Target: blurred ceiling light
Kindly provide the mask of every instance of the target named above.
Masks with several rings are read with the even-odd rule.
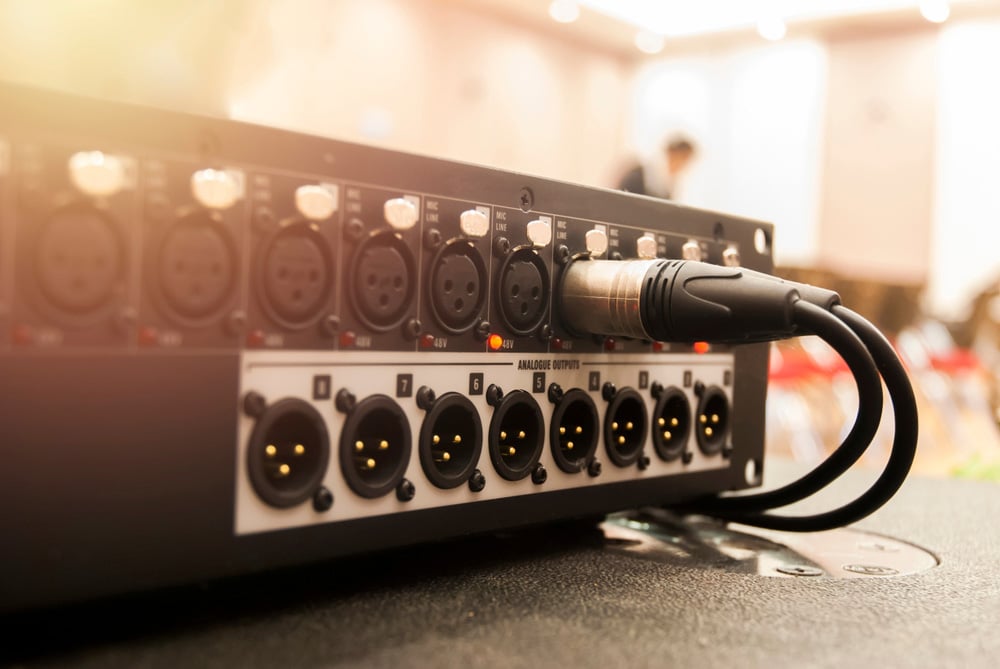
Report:
[[[943,23],[950,17],[950,7],[947,0],[921,0],[919,7],[921,15],[927,20],[933,23]]]
[[[781,17],[788,24],[799,22],[874,15],[882,13],[911,11],[919,5],[923,13],[925,5],[933,6],[940,16],[943,6],[946,13],[948,3],[944,0],[701,0],[697,2],[686,0],[576,0],[579,5],[642,30],[670,38],[709,34],[729,31],[754,29],[762,15]],[[961,0],[952,0],[953,5]]]
[[[640,30],[636,35],[634,39],[635,45],[641,52],[651,55],[659,54],[663,49],[665,45],[665,37],[661,34],[646,30]]]
[[[760,19],[757,23],[757,32],[763,38],[770,41],[778,41],[785,37],[787,30],[785,22],[779,17],[768,17]]]
[[[577,20],[580,15],[580,9],[576,0],[553,0],[549,6],[549,14],[552,19],[561,23],[571,23]]]

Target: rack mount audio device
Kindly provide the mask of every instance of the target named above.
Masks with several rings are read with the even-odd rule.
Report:
[[[569,267],[580,261],[682,259],[769,272],[771,225],[637,196],[249,125],[15,87],[0,87],[0,532],[0,609],[17,609],[218,577],[460,535],[655,504],[670,504],[757,485],[762,472],[768,344],[662,343],[638,336],[599,336],[574,330],[586,303],[558,300]]]

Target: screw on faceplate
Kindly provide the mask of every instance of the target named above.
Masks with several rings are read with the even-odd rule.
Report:
[[[776,567],[776,571],[785,575],[801,577],[814,577],[823,575],[823,570],[807,565],[787,565],[785,566]]]
[[[619,251],[615,251],[611,253],[610,252],[609,259],[614,260],[622,260],[623,258],[623,254]]]
[[[414,318],[415,319],[410,319],[405,322],[403,328],[403,335],[411,339],[415,339],[420,336],[422,325],[420,321]]]
[[[432,407],[436,398],[435,392],[429,386],[421,386],[416,393],[416,401],[418,408],[428,412]]]
[[[472,492],[481,492],[484,488],[486,484],[486,480],[485,477],[479,469],[475,469],[468,482],[469,487]]]
[[[641,455],[637,460],[637,464],[638,468],[642,471],[646,470],[650,465],[651,461],[649,457],[645,455]]]
[[[533,483],[539,485],[545,483],[547,479],[547,472],[543,465],[539,464],[534,468],[531,474],[531,479]]]
[[[276,218],[274,213],[269,207],[261,206],[257,206],[253,213],[252,224],[255,230],[260,233],[265,233],[270,231],[276,223]]]
[[[693,459],[693,453],[690,451],[684,451],[682,454],[682,464],[687,465],[691,463]]]
[[[592,477],[597,477],[601,474],[602,470],[602,466],[599,460],[593,459],[589,464],[587,468],[588,474]]]
[[[439,230],[435,228],[429,228],[424,234],[424,239],[423,239],[425,247],[429,250],[434,250],[438,248],[442,241],[442,236]]]
[[[474,334],[477,339],[484,342],[488,337],[490,333],[490,323],[485,320],[480,320],[476,325],[474,329]]]
[[[413,499],[415,494],[415,488],[412,482],[407,479],[403,479],[396,488],[396,495],[398,500],[402,502],[407,502]]]
[[[348,414],[352,412],[356,405],[356,396],[347,389],[340,389],[335,398],[335,408],[342,413]]]
[[[570,260],[571,256],[569,248],[565,245],[559,245],[555,250],[555,260],[559,265],[564,265]]]
[[[499,405],[503,397],[503,392],[501,388],[494,384],[490,384],[486,390],[485,397],[488,404],[493,407]]]
[[[694,391],[695,395],[700,396],[704,395],[706,388],[703,382],[697,381],[694,385]]]
[[[358,241],[364,236],[365,227],[363,221],[358,218],[352,218],[347,223],[345,227],[345,234],[349,240]]]
[[[892,576],[900,573],[896,569],[889,567],[875,565],[855,564],[843,565],[843,570],[854,573],[871,576]]]
[[[556,382],[549,385],[547,392],[547,396],[550,402],[557,405],[562,399],[564,394],[562,388]]]
[[[126,306],[119,311],[114,318],[113,325],[116,330],[121,334],[127,334],[135,324],[138,318],[138,314],[134,308]],[[3,308],[0,304],[0,313],[3,313]]]
[[[335,336],[340,327],[340,318],[333,314],[327,314],[320,322],[320,328],[322,335],[330,337]]]
[[[543,324],[538,331],[538,337],[541,342],[545,343],[551,340],[553,336],[553,332],[552,327],[548,324]]]
[[[313,500],[313,506],[315,511],[320,512],[324,512],[328,510],[332,507],[334,500],[332,492],[324,486],[319,488],[314,495]]]
[[[659,399],[662,394],[664,389],[661,383],[654,381],[650,386],[650,392],[651,396],[655,399]]]
[[[151,221],[157,222],[161,222],[167,219],[170,213],[170,201],[163,193],[153,192],[146,196],[144,207],[144,216]]]
[[[533,208],[534,204],[534,196],[532,191],[529,187],[524,187],[520,190],[519,199],[519,204],[522,211],[527,212]]]
[[[722,447],[721,454],[722,458],[727,459],[731,458],[734,450],[733,446],[731,444],[727,444]]]
[[[602,387],[601,391],[603,399],[606,401],[611,401],[614,397],[617,392],[617,390],[614,384],[610,382],[605,382]]]
[[[253,418],[258,418],[266,411],[267,405],[266,400],[263,395],[254,391],[248,391],[244,397],[243,402],[243,410],[246,415]]]
[[[246,324],[247,318],[246,313],[241,310],[233,310],[228,316],[225,322],[225,331],[231,336],[239,336],[242,332]]]
[[[500,236],[495,239],[493,245],[493,252],[496,257],[501,258],[507,255],[510,251],[511,246],[510,242],[506,237]]]

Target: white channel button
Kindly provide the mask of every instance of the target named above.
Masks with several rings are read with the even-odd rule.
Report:
[[[645,260],[654,259],[657,257],[657,243],[654,237],[648,234],[645,234],[636,240],[636,252],[638,257]]]
[[[68,166],[70,178],[75,187],[84,194],[97,197],[108,197],[120,191],[125,186],[125,168],[120,159],[115,156],[106,154],[100,151],[85,151],[73,154],[69,160]]]
[[[540,218],[529,222],[526,227],[527,236],[530,242],[536,247],[545,247],[551,242],[552,236],[552,232],[551,219],[547,217],[540,217]]]
[[[463,234],[469,237],[478,238],[485,237],[489,231],[489,221],[488,214],[478,208],[464,211],[460,215],[460,228]]]
[[[741,266],[741,256],[738,248],[734,246],[728,246],[723,252],[722,258],[724,266],[735,267]]]
[[[419,214],[417,205],[410,199],[406,198],[393,198],[385,202],[384,207],[384,216],[386,221],[393,229],[401,231],[408,230],[415,226],[419,219]]]
[[[202,205],[210,209],[223,210],[232,207],[240,197],[240,185],[231,173],[226,171],[207,168],[197,171],[192,175],[191,182],[192,193],[195,199]]]
[[[313,184],[299,186],[295,192],[295,204],[298,211],[305,218],[312,221],[321,221],[327,219],[336,211],[338,206],[336,192],[328,186]]]
[[[608,236],[605,230],[599,227],[595,227],[585,233],[585,242],[587,250],[592,256],[597,257],[601,256],[607,251],[608,245]]]
[[[682,258],[688,260],[701,261],[703,257],[701,246],[696,240],[688,240],[682,247]]]

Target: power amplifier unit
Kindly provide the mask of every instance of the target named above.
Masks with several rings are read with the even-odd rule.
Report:
[[[238,123],[5,86],[0,96],[0,609],[13,610],[236,574],[465,534],[684,500],[757,485],[762,471],[768,344],[659,343],[639,337],[596,336],[572,329],[566,310],[589,307],[559,300],[568,266],[583,259],[688,259],[769,272],[772,226],[658,200]]]

